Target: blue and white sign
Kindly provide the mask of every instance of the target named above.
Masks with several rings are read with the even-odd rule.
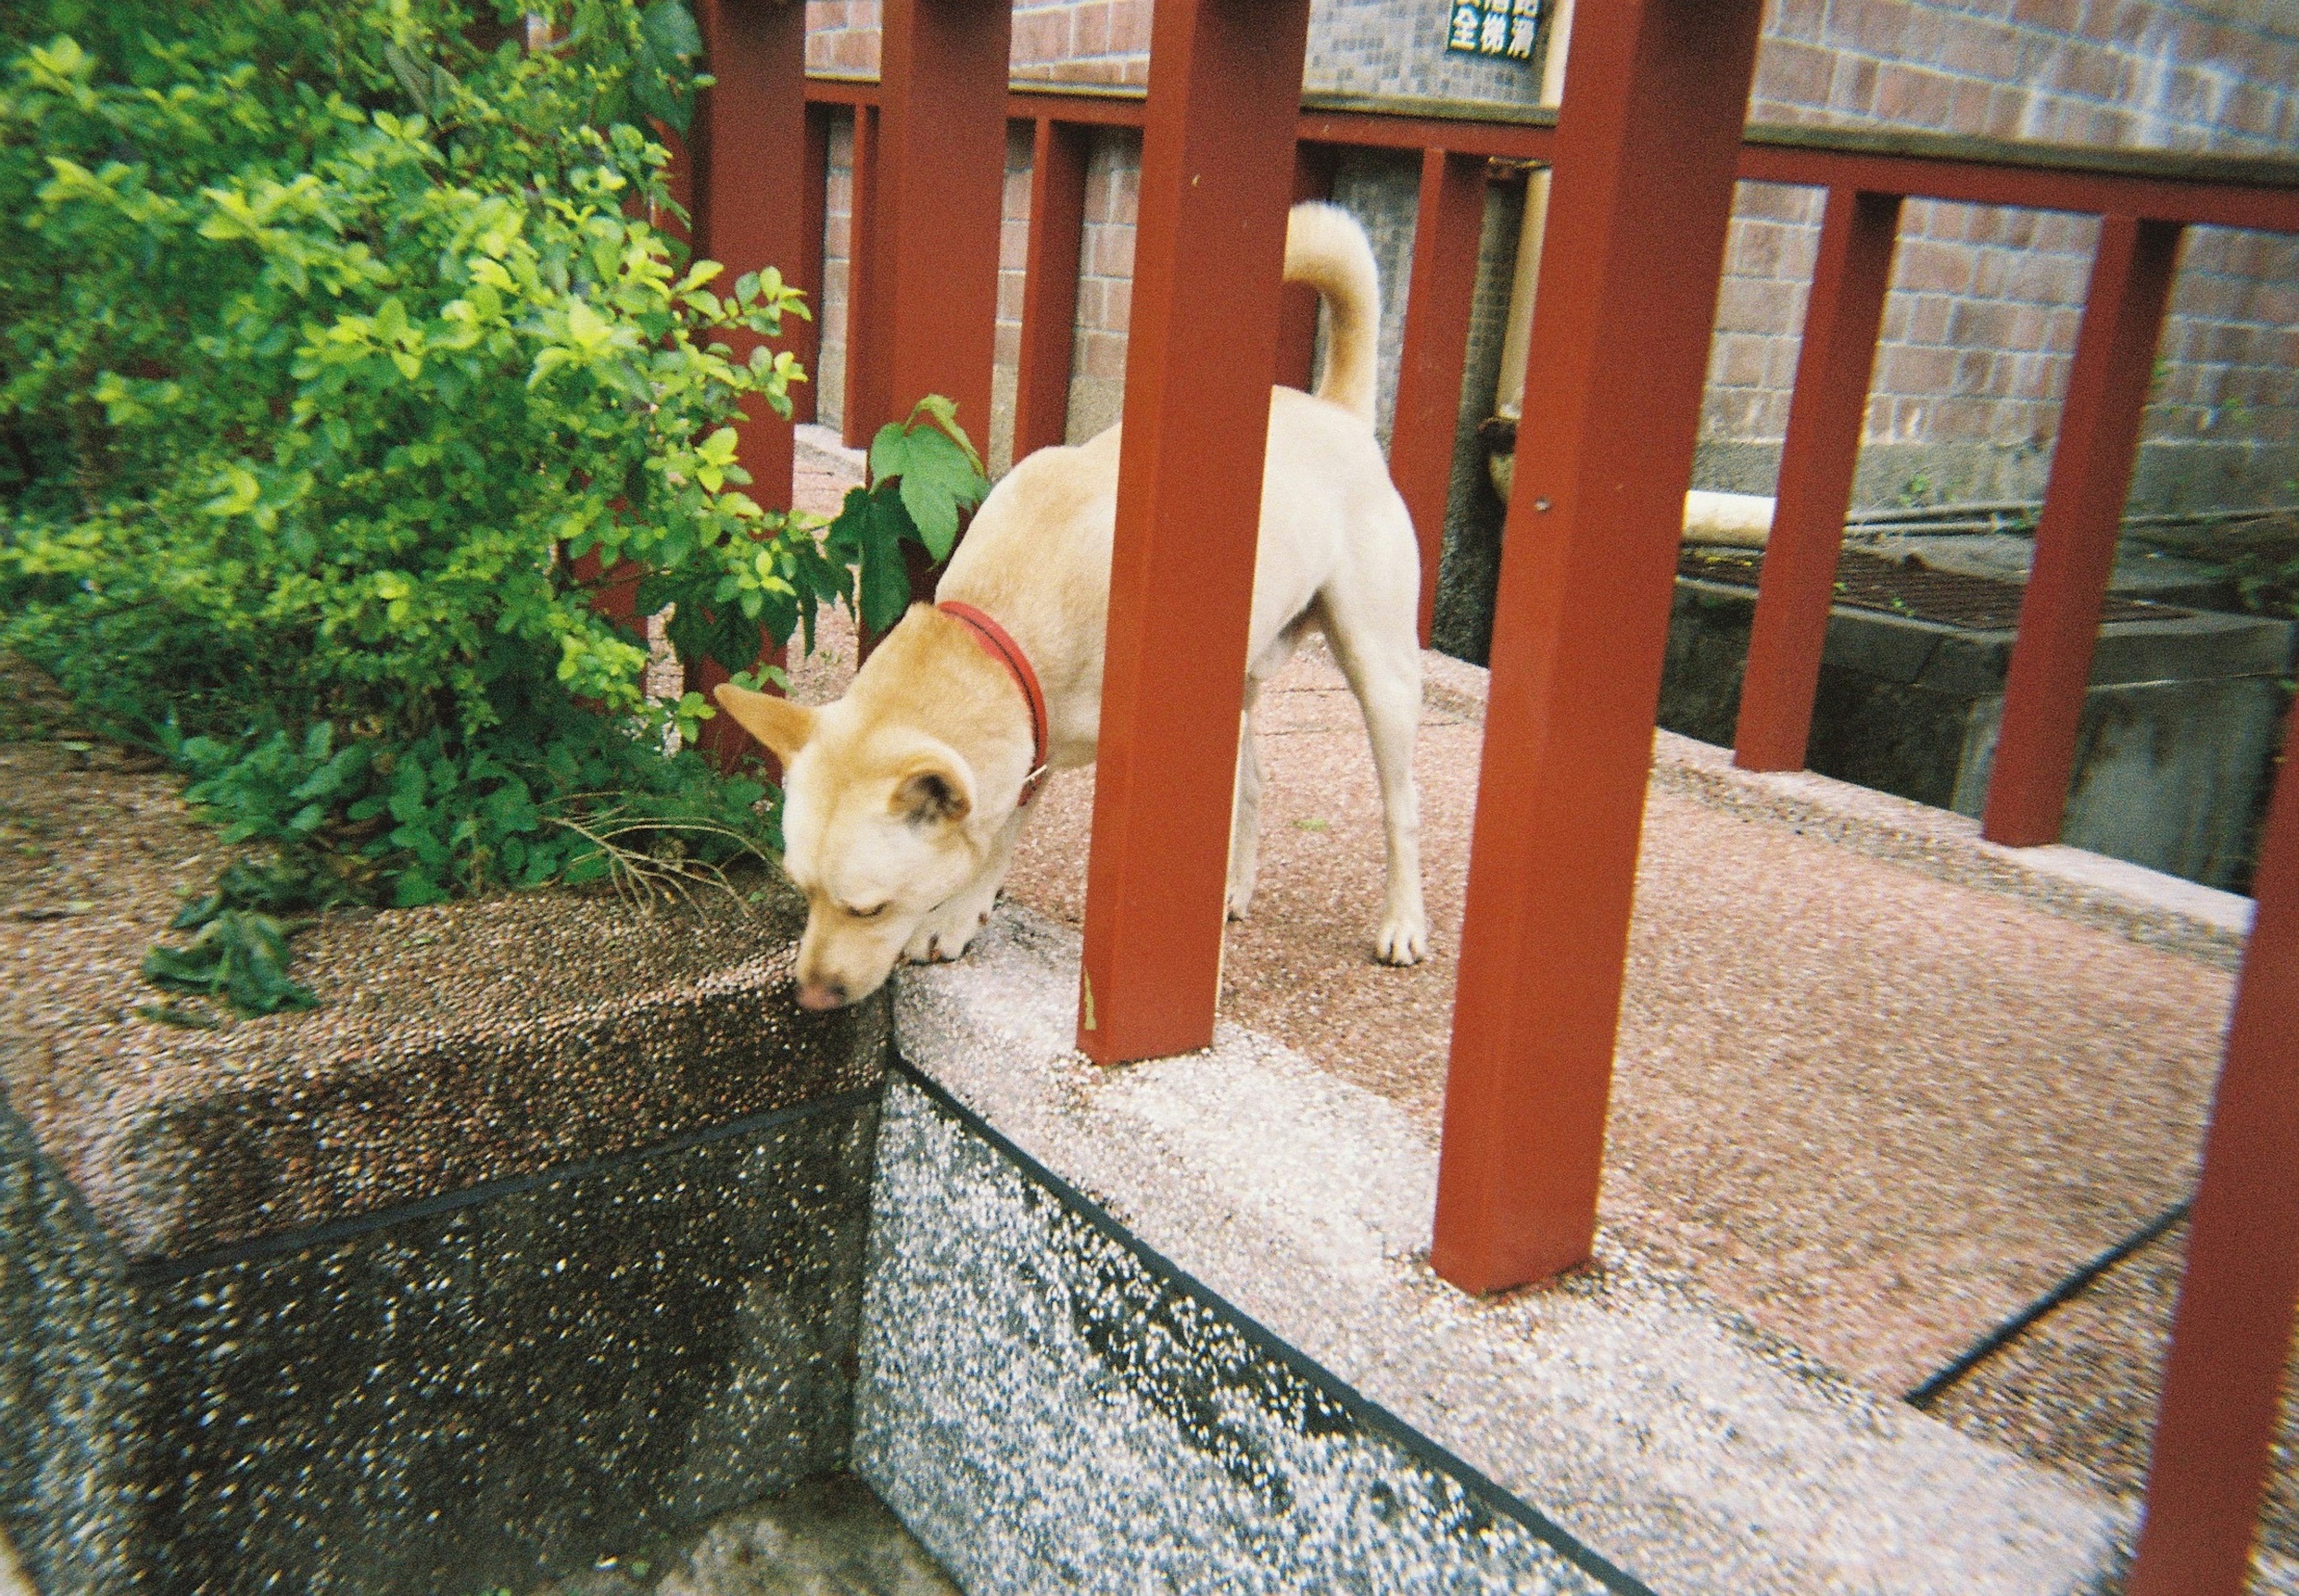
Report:
[[[1461,0],[1451,6],[1447,47],[1451,52],[1515,60],[1528,63],[1532,60],[1540,0]]]

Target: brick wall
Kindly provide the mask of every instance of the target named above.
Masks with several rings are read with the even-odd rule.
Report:
[[[1068,433],[1074,442],[1091,436],[1118,420],[1125,362],[1140,170],[1141,135],[1130,129],[1107,129],[1096,135],[1089,156]]]
[[[1889,125],[1989,137],[2229,153],[2299,154],[2299,7],[2241,0],[1772,0],[1752,96],[1752,121],[1839,126]],[[1945,497],[2032,496],[2046,471],[2097,225],[2087,218],[1916,201],[1906,206],[1872,400],[1860,492],[1872,501],[1926,486]],[[2299,466],[2299,239],[2197,228],[2186,243],[2135,495],[2150,504],[2189,505],[2291,494],[2283,485]],[[1703,424],[1702,475],[1715,486],[1768,491],[1785,422],[1804,296],[1816,241],[1821,196],[1805,190],[1742,184],[1730,243]]]
[[[2228,152],[2299,154],[2299,8],[2274,0],[1772,0],[1750,112],[1766,121],[1918,128],[1979,136]],[[1872,502],[1924,488],[1938,497],[2029,496],[2041,490],[2096,228],[2087,218],[1912,201],[1885,320],[1859,493]],[[2278,495],[2299,471],[2299,239],[2195,229],[2184,254],[2137,494],[2145,503],[2181,505]],[[1698,469],[1705,485],[1768,492],[1785,424],[1820,196],[1797,188],[1742,184],[1728,245]],[[1445,55],[1442,0],[1316,0],[1307,86],[1370,95],[1529,101],[1536,80],[1524,67]],[[1139,138],[1105,133],[1094,145],[1071,421],[1074,438],[1114,420],[1123,370]],[[1013,65],[1017,77],[1138,84],[1145,79],[1149,0],[1017,0]],[[875,71],[879,11],[875,0],[811,0],[809,63],[817,71]],[[1399,262],[1409,249],[1413,187],[1373,159],[1339,190]],[[1004,315],[1017,308],[1027,152],[1009,153]],[[1000,403],[1009,408],[1017,326],[1001,324]],[[831,297],[843,290],[839,220],[833,217]],[[832,401],[834,349],[825,341],[824,401]],[[1386,289],[1402,305],[1402,270]]]

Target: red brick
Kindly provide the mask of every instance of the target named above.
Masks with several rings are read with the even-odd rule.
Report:
[[[2278,127],[2278,97],[2259,83],[2248,81],[2237,84],[2222,109],[2219,123],[2224,131],[2265,141],[2275,141],[2283,130]]]
[[[1742,219],[1775,220],[1810,226],[1817,223],[1821,196],[1816,191],[1794,185],[1744,182],[1736,185],[1734,215]]]
[[[1987,137],[2006,138],[2021,137],[2026,120],[2029,97],[2028,90],[1997,87],[1990,91],[1988,109],[1979,132]]]
[[[2022,74],[2022,38],[2016,31],[1998,22],[1962,16],[1946,30],[1938,60],[1947,71],[1962,76],[2005,82],[2018,81]]]
[[[2126,49],[2137,49],[2144,37],[2160,22],[2163,11],[2159,0],[2096,0],[2087,29],[2094,37]]]
[[[1772,334],[1788,332],[1793,325],[1793,305],[1785,300],[1775,283],[1729,278],[1721,286],[1716,326],[1721,329],[1740,332]]]
[[[1987,84],[1960,79],[1954,87],[1949,125],[1953,131],[1969,136],[1978,136],[1985,134],[1991,91]]]
[[[1111,20],[1109,5],[1105,3],[1079,5],[1075,12],[1074,47],[1078,54],[1086,56],[1106,54],[1110,49]]]
[[[1070,29],[1068,17],[1061,12],[1037,11],[1016,13],[1012,24],[1012,59],[1032,63],[1060,61],[1069,58]]]
[[[1731,226],[1727,256],[1729,271],[1737,276],[1774,279],[1780,275],[1783,235],[1787,229],[1780,224],[1757,220],[1736,220]]]
[[[1742,334],[1721,333],[1713,342],[1708,379],[1712,384],[1735,387],[1756,388],[1764,385],[1767,373],[1766,351],[1771,339]]]
[[[2091,99],[2114,99],[2125,90],[2125,59],[2116,53],[2087,44],[2071,43],[2052,53],[2039,80],[2054,89]]]
[[[1949,318],[1947,342],[1963,348],[2008,349],[2016,346],[2013,336],[2015,313],[2012,306],[1975,299],[1958,300]]]
[[[1838,57],[1834,70],[1830,97],[1830,108],[1843,112],[1868,112],[1872,107],[1877,75],[1877,64],[1874,61],[1853,56]]]
[[[1963,293],[1969,288],[1972,275],[1972,262],[1969,251],[1957,247],[1919,239],[1902,242],[1895,268],[1897,286],[1914,292]]]
[[[1827,0],[1780,0],[1766,27],[1765,48],[1775,39],[1813,41],[1820,37],[1827,16]]]
[[[1828,42],[1875,54],[1880,56],[1899,56],[1905,52],[1909,9],[1903,0],[1838,0],[1831,5]]]
[[[1910,297],[1913,308],[1906,338],[1911,345],[1937,345],[1945,342],[1947,324],[1955,304],[1954,297],[1942,294],[1925,294]]]
[[[1897,395],[1930,395],[1945,392],[1955,377],[1957,357],[1954,351],[1938,348],[1917,348],[1899,345],[1880,352],[1874,384],[1879,390]]]
[[[1110,48],[1113,53],[1125,54],[1140,53],[1145,55],[1150,47],[1150,0],[1115,0],[1111,6]]]
[[[2021,25],[2064,34],[2076,32],[2081,20],[2081,0],[2014,0],[2011,13],[2013,21]]]
[[[1875,112],[1881,119],[1896,124],[1931,128],[1946,128],[1953,98],[1951,80],[1939,73],[1888,62],[1879,68],[1875,96]]]
[[[1798,105],[1825,105],[1836,59],[1830,52],[1790,39],[1767,37],[1760,48],[1754,93],[1761,96]]]
[[[1112,379],[1122,379],[1125,373],[1125,339],[1092,328],[1080,331],[1075,341],[1075,370],[1081,375]]]

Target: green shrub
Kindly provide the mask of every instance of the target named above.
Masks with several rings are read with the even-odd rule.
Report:
[[[809,528],[746,496],[731,427],[746,403],[787,414],[795,363],[754,346],[805,308],[772,270],[730,283],[661,228],[676,216],[645,116],[684,120],[699,41],[683,5],[562,4],[552,47],[530,53],[511,34],[527,5],[473,10],[448,0],[214,0],[196,5],[50,0],[0,20],[0,642],[53,671],[108,734],[167,752],[232,841],[270,845],[323,893],[409,905],[464,892],[585,879],[651,846],[705,856],[772,840],[756,782],[719,780],[694,754],[661,755],[668,721],[691,734],[708,704],[652,705],[642,693],[646,644],[598,614],[575,561],[635,562],[652,598],[678,603],[681,638],[740,671],[851,581]]]

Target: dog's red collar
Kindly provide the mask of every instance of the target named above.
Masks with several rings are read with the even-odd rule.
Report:
[[[998,622],[978,608],[958,602],[942,602],[935,607],[967,627],[984,651],[1005,666],[1021,692],[1031,715],[1033,744],[1033,765],[1021,787],[1017,808],[1030,803],[1047,775],[1049,722],[1043,690],[1025,651]]]

